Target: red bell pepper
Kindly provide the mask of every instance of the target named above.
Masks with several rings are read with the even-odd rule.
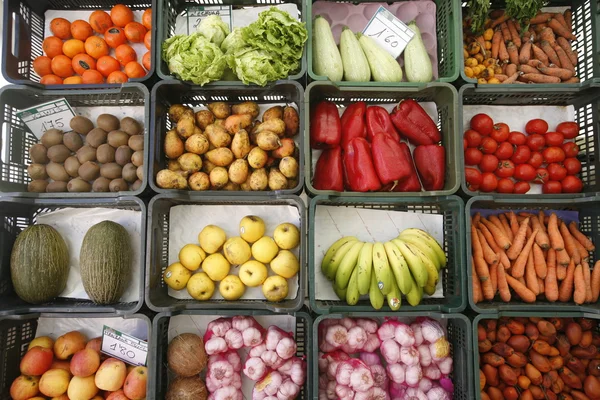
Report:
[[[379,133],[385,133],[398,142],[400,141],[400,137],[393,124],[389,113],[383,107],[377,106],[369,106],[366,111],[366,120],[368,140],[372,141],[374,136]]]
[[[410,162],[409,164],[411,172],[408,178],[400,182],[394,187],[393,187],[392,191],[397,192],[421,192],[421,184],[413,163],[413,161],[409,147],[406,143],[402,142],[400,145],[405,156]]]
[[[331,149],[327,149],[322,152],[316,164],[313,180],[313,187],[318,190],[327,190],[344,191],[343,177],[342,156],[342,151],[340,147],[336,147]]]
[[[402,149],[399,142],[385,133],[377,133],[373,138],[371,150],[374,166],[380,181],[385,185],[391,182],[399,182],[409,177],[412,168],[410,156],[407,158]]]
[[[316,149],[323,149],[336,147],[340,144],[341,138],[341,122],[337,108],[334,103],[327,101],[322,101],[316,105],[311,119],[310,134],[311,148]]]
[[[365,123],[365,114],[367,111],[366,102],[356,102],[347,107],[342,115],[341,120],[342,133],[341,140],[341,144],[342,148],[346,148],[347,144],[355,137],[366,137],[367,131]]]
[[[407,99],[400,102],[394,109],[391,115],[391,119],[396,129],[410,141],[417,145],[427,145],[437,143],[441,141],[441,135],[435,123],[420,105],[415,100]]]
[[[434,190],[439,190],[443,189],[445,181],[445,150],[443,146],[435,145],[424,145],[422,146],[417,146],[413,153],[415,164],[424,188],[429,191]]]
[[[381,184],[375,170],[371,156],[370,146],[366,139],[358,137],[351,140],[345,150],[344,155],[344,171],[346,183],[350,190],[359,192],[376,191],[381,188]]]

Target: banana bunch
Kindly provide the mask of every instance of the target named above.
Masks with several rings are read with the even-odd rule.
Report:
[[[384,243],[365,243],[352,236],[343,237],[331,245],[321,263],[321,270],[328,280],[332,281],[334,290],[337,296],[351,305],[357,304],[361,295],[368,295],[372,306],[376,309],[381,309],[386,300],[391,310],[398,310],[401,305],[401,298],[403,294],[410,305],[415,306],[419,304],[424,293],[432,295],[435,291],[439,278],[439,271],[447,265],[447,258],[440,244],[427,232],[416,228],[403,230],[398,237]]]

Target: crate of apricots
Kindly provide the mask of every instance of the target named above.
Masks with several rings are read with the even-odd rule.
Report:
[[[40,83],[47,85],[76,84],[120,84],[133,80],[140,80],[150,75],[151,63],[152,13],[150,8],[143,10],[133,10],[124,4],[116,4],[109,10],[81,11],[59,10],[48,10],[45,14],[45,36],[42,43],[43,55],[34,58],[32,62],[33,71],[40,77]]]

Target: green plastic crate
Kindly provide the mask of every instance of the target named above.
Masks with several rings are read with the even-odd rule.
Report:
[[[471,328],[471,321],[465,316],[461,314],[443,314],[431,312],[419,313],[419,317],[427,317],[441,321],[447,320],[447,339],[451,344],[451,355],[453,359],[453,371],[450,376],[454,384],[454,400],[464,400],[473,399],[473,386],[471,382],[473,375],[472,364],[469,360],[473,338]],[[380,323],[384,322],[384,318],[407,318],[414,319],[415,315],[410,313],[398,312],[390,312],[383,314],[364,312],[358,312],[343,315],[339,314],[333,314],[319,317],[314,321],[313,330],[313,336],[314,340],[312,348],[311,360],[313,372],[312,377],[312,382],[315,396],[318,392],[319,382],[318,366],[319,354],[319,324],[326,319],[340,319],[344,317],[361,318],[374,318]]]
[[[386,87],[362,87],[336,86],[329,82],[312,82],[305,90],[305,120],[304,125],[305,129],[304,152],[305,186],[310,195],[314,196],[318,195],[376,197],[385,197],[392,198],[414,196],[445,196],[455,194],[460,185],[460,178],[458,160],[462,151],[462,141],[456,133],[458,130],[457,93],[454,87],[446,83],[430,83],[419,86],[390,88]],[[369,105],[396,103],[407,98],[411,98],[420,101],[430,101],[436,103],[439,119],[438,127],[442,135],[442,142],[446,150],[446,175],[444,188],[439,191],[401,192],[342,192],[319,190],[315,189],[312,184],[313,173],[312,168],[313,164],[312,150],[310,146],[310,129],[311,109],[319,102],[323,100],[333,101],[338,106],[347,106],[353,102],[364,101]]]
[[[468,277],[467,285],[469,296],[469,306],[478,313],[490,313],[508,311],[563,311],[584,312],[600,314],[600,303],[578,305],[571,301],[567,303],[557,302],[553,303],[545,300],[538,300],[533,304],[513,299],[508,303],[503,302],[498,296],[492,301],[483,301],[477,304],[473,304],[472,271],[471,256],[472,252],[470,227],[471,223],[471,210],[475,209],[532,210],[570,210],[579,212],[580,230],[586,235],[599,247],[591,253],[589,263],[591,267],[600,256],[600,205],[600,196],[572,199],[535,199],[535,206],[529,200],[512,198],[497,198],[489,196],[479,196],[472,198],[467,202],[465,210],[466,218],[466,255],[466,270]]]
[[[318,196],[310,200],[309,216],[308,253],[309,293],[311,309],[318,314],[366,312],[377,314],[391,311],[386,302],[381,310],[374,310],[367,298],[363,298],[354,306],[347,305],[346,301],[338,300],[318,300],[316,291],[315,281],[317,274],[321,274],[320,265],[315,265],[315,254],[316,250],[315,235],[315,222],[316,208],[321,205],[355,208],[378,209],[429,214],[440,214],[444,216],[444,242],[442,246],[447,255],[448,263],[446,267],[440,271],[444,297],[440,298],[432,298],[424,297],[420,305],[411,307],[404,298],[400,312],[432,312],[459,313],[465,309],[467,300],[466,296],[464,261],[464,202],[456,196],[422,198],[416,197],[408,197],[396,199],[384,198]]]
[[[509,194],[493,194],[498,197],[523,197],[531,198],[549,197],[568,198],[588,196],[600,192],[600,183],[595,172],[600,169],[600,160],[596,153],[600,145],[600,127],[599,123],[600,107],[600,85],[588,84],[579,89],[557,85],[552,88],[544,88],[539,85],[521,85],[517,88],[507,88],[503,90],[498,90],[502,86],[492,85],[485,85],[477,86],[470,84],[461,87],[459,91],[459,104],[457,140],[461,143],[461,148],[459,152],[459,166],[461,181],[461,189],[467,196],[475,196],[484,193],[469,190],[466,185],[465,176],[464,151],[462,150],[462,140],[464,132],[468,128],[464,126],[462,118],[464,105],[493,105],[514,106],[527,105],[544,106],[560,106],[573,105],[575,109],[575,120],[580,126],[580,133],[575,139],[575,143],[580,147],[580,152],[577,157],[582,164],[582,169],[579,176],[583,183],[583,193],[573,194],[531,195]]]
[[[461,26],[460,13],[460,0],[434,0],[436,4],[436,18],[438,65],[438,82],[454,82],[459,76],[460,63],[462,59],[461,52],[462,35],[458,35],[458,30]],[[312,5],[315,0],[308,0],[306,10],[307,29],[309,30],[309,39],[307,43],[308,50],[307,51],[308,76],[313,80],[322,81],[327,81],[328,77],[318,75],[313,71],[312,50],[313,31],[312,26],[313,19],[312,10]],[[346,86],[361,86],[370,87],[376,85],[386,87],[413,85],[421,85],[417,83],[403,82],[394,83],[386,82],[354,82],[338,81],[335,85]],[[377,0],[362,0],[351,3],[382,3]]]
[[[578,40],[572,42],[572,49],[578,52],[578,64],[576,67],[576,76],[580,78],[581,83],[569,84],[560,83],[558,84],[535,84],[536,89],[567,87],[578,87],[583,83],[589,80],[600,78],[600,29],[598,22],[599,4],[597,0],[548,0],[544,2],[546,7],[571,7],[572,11],[572,15],[573,33],[577,36]],[[462,26],[462,20],[467,14],[466,1],[462,1],[463,6],[460,12],[459,35],[459,54],[458,59],[461,79],[469,83],[477,84],[477,80],[473,78],[468,78],[464,72],[464,59],[462,48],[464,38]],[[504,8],[505,1],[492,0],[492,9]],[[500,86],[502,88],[521,88],[522,84],[508,84]]]

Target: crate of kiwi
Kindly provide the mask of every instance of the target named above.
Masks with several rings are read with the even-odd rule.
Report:
[[[131,83],[115,89],[55,91],[19,86],[8,86],[0,90],[0,103],[5,112],[0,117],[4,147],[0,159],[0,192],[13,196],[38,197],[67,197],[71,194],[78,197],[106,197],[141,194],[148,187],[146,178],[149,116],[149,92],[142,84]],[[43,103],[65,98],[76,115],[43,132],[33,133],[18,116],[18,111]]]

